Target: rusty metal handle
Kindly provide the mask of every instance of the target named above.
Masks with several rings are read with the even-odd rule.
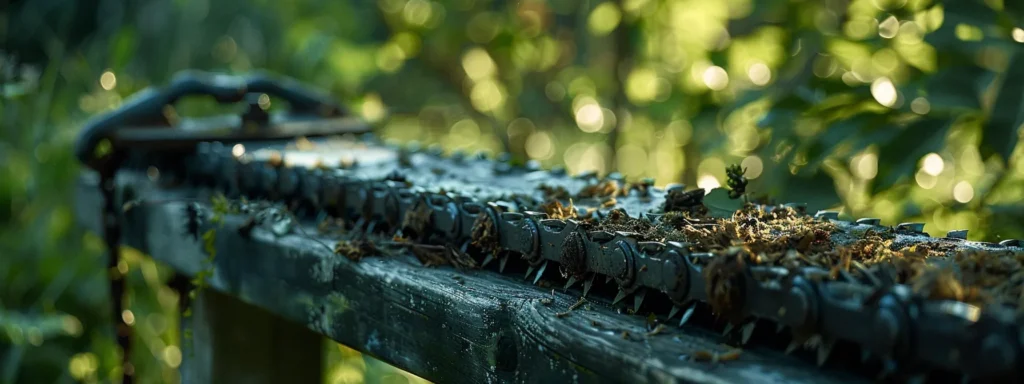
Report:
[[[124,126],[171,126],[165,111],[183,97],[192,96],[208,96],[223,104],[243,102],[248,94],[264,94],[281,99],[289,104],[288,116],[325,118],[348,115],[342,107],[328,96],[315,91],[290,78],[272,76],[262,71],[241,76],[191,70],[178,73],[167,86],[160,89],[148,88],[132,96],[119,109],[95,117],[86,122],[75,144],[75,155],[84,164],[96,170],[106,162],[96,154],[98,144]]]

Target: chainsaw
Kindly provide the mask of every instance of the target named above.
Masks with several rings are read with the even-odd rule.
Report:
[[[359,237],[344,239],[334,251],[353,260],[372,255],[371,243],[400,245],[426,264],[447,264],[457,268],[490,269],[497,273],[525,273],[525,284],[547,284],[601,298],[631,314],[656,313],[659,321],[686,326],[718,327],[746,343],[757,324],[771,324],[790,333],[787,351],[812,348],[819,364],[825,364],[836,348],[860,350],[863,361],[880,362],[884,372],[941,371],[980,381],[1024,379],[1021,259],[1024,253],[1019,239],[992,243],[967,240],[967,231],[951,231],[942,237],[930,237],[919,222],[885,226],[877,219],[841,220],[837,211],[807,212],[803,204],[739,204],[739,209],[722,209],[709,201],[733,198],[723,190],[688,189],[680,183],[659,187],[651,179],[628,181],[619,174],[582,173],[571,176],[562,166],[544,170],[538,162],[515,162],[506,154],[446,152],[439,147],[381,142],[369,127],[325,95],[311,91],[292,80],[265,75],[230,76],[188,71],[163,89],[144,90],[118,110],[88,122],[77,143],[76,154],[82,163],[99,172],[106,202],[102,210],[112,266],[116,266],[119,231],[113,181],[118,172],[156,168],[187,186],[214,191],[228,198],[281,204],[302,220],[336,222]],[[178,118],[173,110],[176,100],[199,95],[242,105],[240,114],[206,119]],[[716,322],[694,324],[699,312],[713,313]],[[269,104],[285,102],[289,109],[272,114]],[[117,304],[124,287],[115,281],[112,290]]]

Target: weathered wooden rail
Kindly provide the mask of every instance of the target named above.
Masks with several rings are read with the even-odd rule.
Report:
[[[724,345],[722,337],[696,327],[666,327],[652,333],[643,317],[621,313],[598,299],[569,310],[579,299],[570,292],[531,285],[520,279],[485,270],[458,271],[449,267],[423,267],[413,256],[367,257],[355,263],[330,251],[333,240],[318,237],[312,223],[300,223],[304,233],[278,236],[272,229],[259,226],[246,236],[236,231],[248,218],[240,215],[226,215],[216,231],[210,289],[202,290],[192,304],[193,315],[182,324],[192,333],[182,366],[182,379],[189,383],[224,383],[319,382],[321,373],[320,334],[427,379],[439,382],[570,382],[823,383],[864,381],[851,373],[839,372],[770,349],[748,348],[735,356],[735,348]],[[210,201],[201,190],[161,185],[138,172],[122,171],[116,178],[118,206],[134,200],[117,218],[122,225],[121,241],[191,277],[210,268],[202,238],[196,239],[184,230],[189,219],[184,208],[189,201]],[[83,174],[77,192],[77,217],[83,226],[101,232],[99,209],[102,199],[96,173]],[[731,357],[725,361],[700,361],[694,357],[709,354]],[[219,224],[205,223],[200,233]]]

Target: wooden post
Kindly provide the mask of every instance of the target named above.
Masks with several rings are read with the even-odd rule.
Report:
[[[204,289],[197,296],[191,307],[193,315],[182,319],[182,355],[181,375],[183,383],[244,383],[249,384],[274,383],[317,384],[322,383],[323,361],[321,336],[301,326],[212,289]]]

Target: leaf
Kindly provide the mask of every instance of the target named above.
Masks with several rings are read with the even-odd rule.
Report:
[[[1024,2],[1011,0],[1009,1],[1004,1],[1004,11],[1018,22],[1024,22]]]
[[[721,218],[728,218],[732,217],[733,213],[742,208],[743,202],[739,199],[733,199],[729,197],[729,191],[724,188],[715,188],[706,194],[703,201],[705,206],[709,209],[709,216]]]
[[[78,319],[73,316],[64,314],[34,314],[0,310],[0,340],[8,341],[14,344],[22,344],[26,343],[33,344],[41,343],[46,340],[65,335],[76,336],[81,333],[81,324]]]
[[[887,167],[879,167],[877,176],[872,187],[872,193],[876,193],[892,186],[905,177],[912,175],[919,159],[930,152],[936,152],[942,148],[953,120],[934,118],[923,118],[912,123],[904,128],[891,127],[899,131],[892,139],[885,142],[880,146],[878,154],[878,165],[891,165]]]
[[[1004,160],[1008,160],[1018,141],[1019,136],[1018,132],[1024,121],[1024,76],[1024,53],[1019,52],[1012,56],[996,99],[989,119],[985,126],[981,144],[984,149],[993,151],[1001,155]]]
[[[121,29],[113,40],[115,41],[111,45],[110,61],[114,69],[121,69],[125,67],[132,58],[133,53],[137,51],[137,37],[134,28],[125,27]]]
[[[773,100],[783,100],[793,95],[799,96],[797,90],[813,78],[813,66],[814,60],[823,48],[822,36],[814,31],[804,31],[798,33],[794,40],[801,49],[793,56],[789,57],[778,70],[779,78],[773,86],[758,90],[746,92],[727,107],[727,114],[757,100],[767,97]]]
[[[860,113],[850,118],[837,121],[832,124],[822,132],[816,136],[816,140],[808,146],[805,153],[808,162],[805,169],[816,170],[828,156],[835,154],[836,147],[851,138],[859,136],[866,127],[873,127],[883,125],[887,116],[869,113]],[[871,143],[862,140],[854,141],[854,147],[850,150],[855,153]]]
[[[790,177],[783,180],[784,188],[777,200],[788,203],[801,203],[806,204],[806,208],[808,212],[815,212],[835,206],[841,202],[840,196],[838,194],[834,179],[824,171],[820,170],[809,175]]]
[[[933,109],[965,109],[976,110],[981,108],[980,100],[981,90],[981,85],[988,71],[975,65],[959,65],[948,67],[938,72],[927,81],[928,100]]]

